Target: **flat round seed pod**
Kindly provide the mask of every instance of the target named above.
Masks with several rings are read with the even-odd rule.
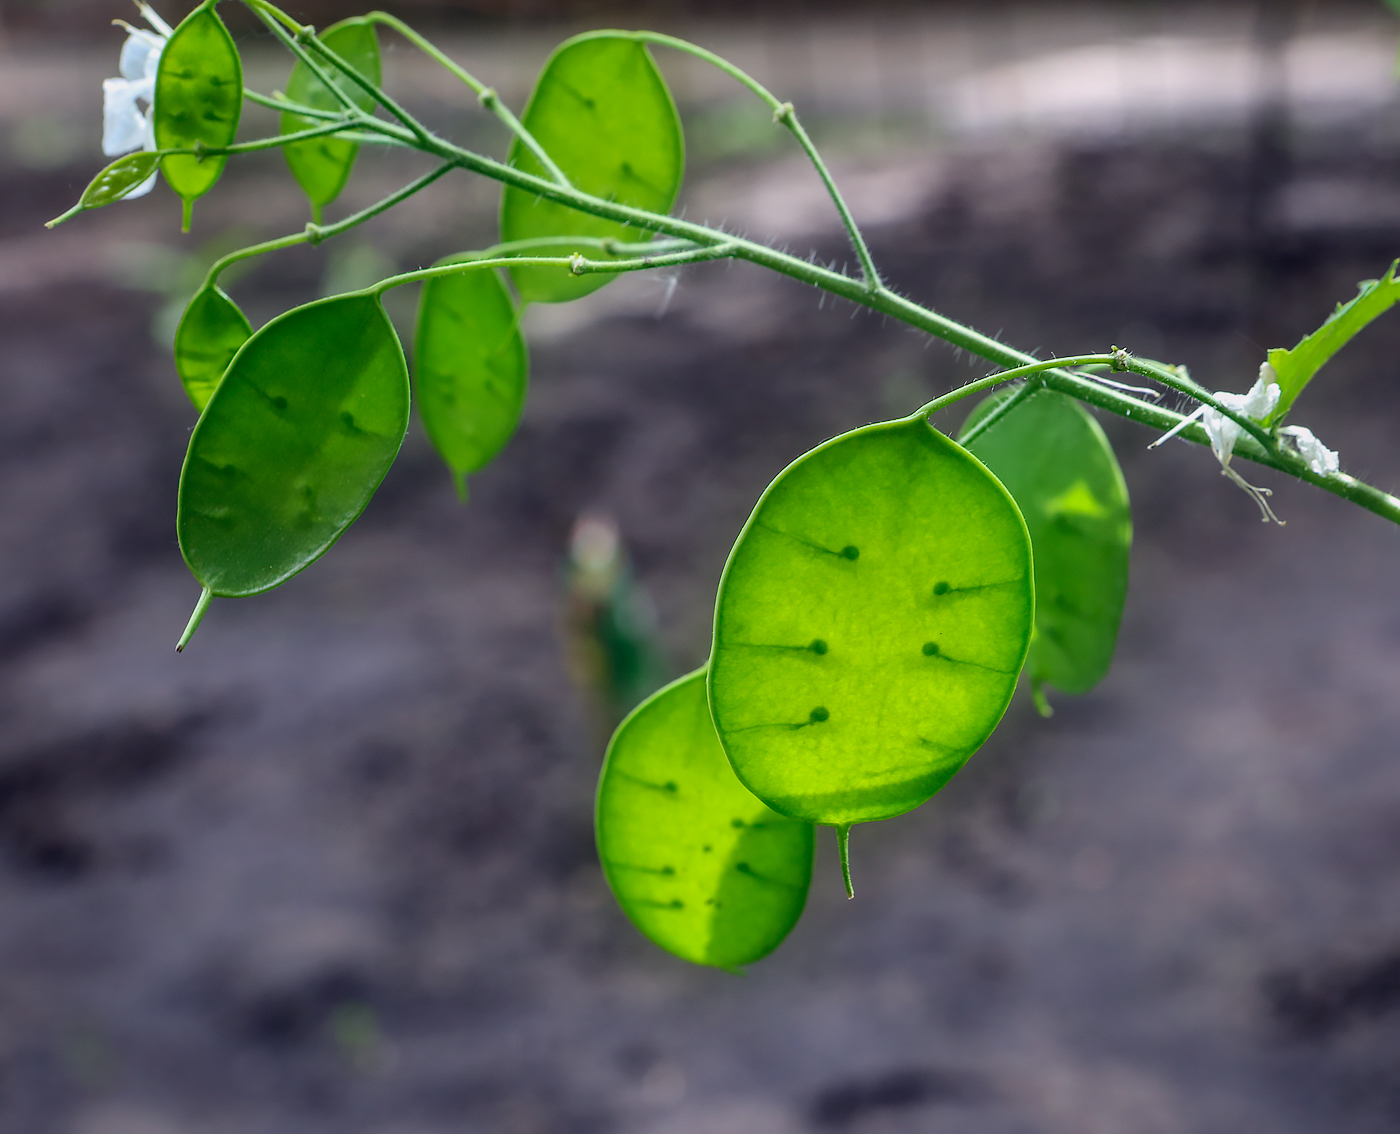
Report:
[[[203,287],[190,301],[176,331],[173,350],[177,372],[194,407],[202,411],[237,352],[252,334],[251,325],[236,304],[217,286]]]
[[[322,209],[339,195],[350,175],[358,150],[358,144],[341,138],[326,136],[288,144],[282,148],[288,166],[312,205],[315,221],[320,222]],[[359,74],[377,86],[381,83],[381,57],[374,26],[360,16],[340,21],[319,34],[320,40],[349,64]],[[291,101],[327,112],[341,111],[343,104],[312,70],[298,59],[288,79],[286,94]],[[331,75],[333,83],[361,109],[370,112],[378,104],[365,90],[340,71],[327,64],[322,68]],[[281,134],[289,134],[323,125],[322,121],[284,111],[281,120]]]
[[[414,385],[418,411],[430,439],[452,472],[460,496],[466,498],[465,478],[488,464],[506,444],[520,421],[528,383],[528,356],[514,305],[496,269],[478,269],[428,279],[421,291],[414,356]],[[440,264],[467,261],[479,257],[470,255],[445,259]]]
[[[260,329],[240,349],[209,400],[192,435],[180,480],[177,527],[181,549],[193,574],[213,596],[250,596],[278,585],[322,555],[361,513],[396,456],[406,432],[409,404],[407,370],[401,346],[377,296],[358,291],[292,309]]]
[[[775,814],[737,780],[716,737],[706,700],[705,670],[698,670],[653,694],[625,719],[612,739],[600,779],[596,816],[598,849],[604,872],[622,908],[641,931],[664,949],[695,963],[733,969],[768,955],[786,936],[803,910],[812,875],[813,826]]]
[[[229,146],[235,141],[243,100],[242,64],[234,41],[214,9],[213,0],[206,0],[176,27],[161,54],[154,90],[153,115],[154,140],[158,149]],[[184,229],[188,230],[191,204],[215,185],[227,161],[227,155],[190,155],[169,155],[161,161],[166,180],[185,203]]]
[[[521,121],[577,189],[615,202],[665,214],[673,206],[684,171],[684,145],[680,121],[669,91],[645,45],[623,32],[596,32],[574,37],[560,46],[545,65]],[[649,232],[574,210],[509,185],[502,191],[501,242],[556,236],[585,236],[633,242],[649,240]],[[608,274],[572,275],[567,268],[523,267],[511,271],[522,302],[560,302],[583,296],[610,281]],[[509,165],[542,177],[547,174],[533,154],[517,140],[510,150]],[[565,248],[560,255],[578,251],[595,260],[603,255],[595,248]]]
[[[901,814],[932,796],[985,740],[1005,712],[1026,654],[1034,608],[1030,543],[1020,514],[1006,490],[976,459],[918,418],[867,426],[824,443],[786,468],[765,491],[732,550],[719,588],[709,682],[713,719],[734,769],[746,786],[775,810],[798,819],[840,827]]]
[[[1034,549],[1036,601],[1035,629],[1026,668],[1035,684],[1049,683],[1069,693],[1086,693],[1105,675],[1111,663],[1126,596],[1132,529],[1126,484],[1109,443],[1098,423],[1076,400],[1054,391],[1038,390],[975,438],[970,448],[1011,492],[1025,519]],[[969,429],[1006,396],[998,394],[980,403],[963,428]]]

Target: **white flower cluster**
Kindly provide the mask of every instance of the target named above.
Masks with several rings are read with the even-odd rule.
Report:
[[[141,14],[154,31],[134,27],[122,21],[113,21],[127,29],[128,37],[121,51],[119,65],[120,77],[103,80],[103,152],[111,158],[136,150],[154,151],[155,147],[151,109],[154,99],[154,89],[159,60],[172,30],[146,3],[136,0]],[[157,175],[153,175],[126,194],[124,200],[138,197],[150,192]]]

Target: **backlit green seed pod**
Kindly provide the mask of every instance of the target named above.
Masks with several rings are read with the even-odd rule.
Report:
[[[205,286],[192,298],[177,328],[173,348],[177,372],[194,407],[202,411],[236,353],[252,334],[251,326],[242,312],[218,286]]]
[[[562,43],[546,64],[521,121],[577,189],[608,200],[660,213],[669,212],[679,191],[684,169],[684,144],[679,117],[669,91],[645,45],[623,32],[597,32],[579,36]],[[501,233],[502,242],[557,236],[584,236],[632,242],[648,240],[650,233],[560,205],[518,188],[506,186],[502,196]],[[523,302],[558,302],[578,298],[609,282],[608,274],[572,275],[566,267],[512,268],[512,277]],[[545,169],[517,138],[510,152],[509,163],[525,172],[546,177]],[[565,247],[560,255],[580,251],[592,259],[607,258],[595,248]]]
[[[327,136],[288,144],[282,148],[289,167],[312,205],[313,219],[319,224],[322,209],[339,195],[350,175],[358,150],[358,143]],[[319,35],[320,40],[375,86],[381,83],[381,57],[374,26],[363,18],[351,18],[332,25]],[[323,111],[340,111],[344,105],[300,59],[293,67],[285,92],[291,101]],[[374,99],[347,75],[325,64],[324,69],[338,88],[363,110],[370,111],[377,105]],[[322,121],[284,111],[281,121],[281,134],[289,134],[322,125]]]
[[[813,857],[813,826],[777,814],[752,795],[736,778],[719,743],[707,706],[704,670],[699,670],[654,693],[625,719],[612,739],[600,779],[596,817],[599,858],[619,904],[641,931],[662,947],[688,961],[732,970],[767,955],[784,939],[803,910],[810,882]]]
[[[155,143],[158,149],[230,146],[235,140],[241,112],[243,89],[241,60],[231,36],[214,9],[215,0],[206,0],[175,28],[161,55],[154,88],[153,121]],[[183,229],[188,232],[193,201],[209,191],[218,180],[228,159],[225,155],[172,154],[163,159],[162,166],[167,182],[184,201]]]
[[[192,434],[180,481],[177,530],[185,561],[206,591],[182,645],[196,627],[210,596],[250,596],[277,586],[322,555],[362,512],[396,456],[406,432],[409,407],[407,370],[401,346],[376,294],[358,291],[298,307],[265,325],[242,346],[216,388]]]
[[[451,470],[460,498],[466,498],[466,477],[488,464],[507,443],[519,423],[528,384],[528,354],[518,326],[518,313],[496,269],[476,269],[426,280],[420,298],[414,358],[414,384],[418,412],[433,444]],[[439,264],[480,258],[474,255],[447,258]]]
[[[1126,484],[1111,448],[1098,423],[1077,401],[1055,391],[1041,390],[1031,395],[975,438],[969,449],[1001,480],[1018,504],[1026,522],[1034,551],[1036,602],[1035,632],[1026,666],[1043,712],[1048,710],[1039,686],[1049,683],[1069,693],[1085,693],[1102,679],[1111,663],[1126,595],[1132,530]],[[963,428],[969,429],[1007,395],[997,394],[979,404]]]
[[[766,490],[733,548],[719,588],[709,682],[711,707],[721,740],[740,780],[770,807],[794,818],[841,827],[907,812],[934,794],[984,742],[1004,713],[1026,655],[1034,609],[1030,542],[1020,512],[1004,488],[976,459],[916,417],[865,427],[823,444],[786,468]]]

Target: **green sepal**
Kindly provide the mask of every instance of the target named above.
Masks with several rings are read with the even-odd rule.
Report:
[[[1028,397],[974,439],[969,448],[1012,494],[1025,520],[1033,549],[1036,602],[1035,628],[1025,669],[1041,711],[1049,708],[1041,688],[1047,682],[1068,693],[1086,693],[1107,674],[1113,655],[1127,590],[1132,527],[1126,484],[1110,445],[1097,421],[1072,397],[1042,389]],[[975,408],[962,428],[966,433],[1009,394],[997,393]]]
[[[102,170],[87,186],[76,205],[60,216],[46,223],[46,227],[52,228],[82,211],[102,207],[121,199],[149,178],[157,170],[161,155],[152,151],[138,151],[117,159]]]
[[[176,27],[162,52],[156,76],[152,114],[155,141],[158,149],[214,147],[227,147],[235,141],[243,100],[242,62],[233,39],[214,9],[215,0],[205,0]],[[168,184],[184,201],[183,229],[188,232],[192,202],[209,191],[218,180],[228,159],[226,154],[170,154],[163,159],[162,168]]]
[[[508,442],[520,420],[528,385],[528,352],[519,328],[519,313],[496,269],[475,269],[428,279],[420,295],[414,358],[414,386],[418,412],[431,441],[451,471],[461,497],[466,500],[465,478],[488,464]],[[479,259],[479,252],[439,260],[439,265]]]
[[[897,815],[922,803],[944,785],[992,732],[1007,707],[1026,656],[1034,609],[1031,547],[1023,517],[1003,485],[970,454],[918,417],[866,427],[833,439],[793,462],[764,492],[730,554],[719,589],[709,676],[710,704],[721,740],[740,781],[773,809],[794,818],[838,827]]]
[[[315,222],[320,223],[322,208],[336,199],[349,177],[359,148],[357,143],[330,135],[284,145],[283,151],[290,170],[311,203]],[[355,17],[338,22],[319,34],[319,39],[373,85],[381,85],[381,56],[374,25],[362,17]],[[287,99],[313,109],[331,112],[342,110],[343,104],[304,62],[297,60],[287,81]],[[346,74],[325,65],[334,85],[362,110],[372,112],[377,102]],[[283,111],[280,130],[284,135],[324,125],[322,121]]]
[[[176,369],[188,396],[197,410],[203,410],[237,352],[252,335],[251,325],[236,304],[216,285],[202,287],[191,300],[177,327],[173,345]]]
[[[813,826],[778,815],[750,793],[734,775],[716,735],[706,700],[705,672],[702,668],[668,685],[639,705],[619,726],[609,746],[599,783],[596,810],[597,844],[604,873],[621,907],[641,932],[663,948],[690,962],[732,970],[766,956],[784,939],[801,914],[809,890],[813,859]]]
[[[673,98],[645,45],[625,32],[601,31],[574,37],[558,47],[542,72],[521,121],[576,189],[625,205],[665,214],[674,204],[684,172],[684,140]],[[581,236],[635,242],[647,239],[646,231],[584,213],[508,185],[501,196],[501,240],[505,242],[553,236]],[[513,268],[511,273],[522,302],[563,302],[590,293],[611,280],[608,274],[573,275],[566,267]],[[546,178],[546,170],[518,138],[510,149],[509,164],[525,172]],[[563,255],[577,251],[596,259],[596,248],[565,247]]]
[[[1357,296],[1338,307],[1318,329],[1305,337],[1292,349],[1275,348],[1268,351],[1268,362],[1275,372],[1281,395],[1278,404],[1264,423],[1271,426],[1282,420],[1299,394],[1320,368],[1364,327],[1400,300],[1400,280],[1396,280],[1397,259],[1381,279],[1361,282]]]

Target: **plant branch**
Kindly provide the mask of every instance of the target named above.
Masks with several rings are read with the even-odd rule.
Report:
[[[243,2],[301,62],[305,64],[347,111],[359,116],[363,113],[346,92],[333,82],[331,77],[302,45],[299,38],[305,30],[299,23],[266,0],[243,0]],[[294,34],[288,34],[288,26]]]
[[[326,121],[337,121],[345,119],[344,111],[325,111],[293,102],[279,92],[274,92],[273,96],[264,95],[249,88],[245,88],[243,94],[245,99],[265,107],[279,111],[294,113],[302,117]]]
[[[691,55],[713,65],[747,87],[769,106],[773,113],[774,121],[787,127],[797,140],[819,175],[836,208],[860,262],[865,283],[871,292],[881,290],[883,286],[867,244],[829,170],[798,118],[791,102],[782,102],[755,79],[728,61],[708,50],[679,38],[652,32],[631,33],[639,40],[668,47]]]
[[[530,151],[554,180],[561,185],[570,185],[570,181],[540,144],[500,99],[496,91],[482,83],[407,24],[390,14],[382,11],[371,11],[365,18],[371,22],[390,27],[472,89],[482,106],[491,111]]]
[[[734,250],[727,244],[660,255],[650,255],[630,259],[605,261],[589,260],[577,253],[567,256],[516,256],[483,254],[480,258],[459,261],[404,273],[381,280],[366,291],[378,294],[391,288],[469,270],[484,268],[529,266],[566,268],[576,275],[603,273],[622,273],[705,261],[731,256]]]
[[[331,225],[308,224],[302,232],[288,235],[244,248],[228,254],[216,261],[209,269],[203,287],[214,286],[223,271],[233,264],[259,255],[307,243],[318,244],[325,240],[339,235],[384,212],[417,193],[443,176],[455,166],[449,161],[431,171],[386,197],[362,210]]]
[[[703,250],[723,245],[722,255],[747,260],[898,320],[1010,370],[1022,367],[1043,367],[1040,361],[914,302],[881,285],[872,289],[868,279],[857,279],[755,242],[684,220],[609,201],[511,167],[438,138],[412,120],[407,129],[358,112],[361,127],[440,157],[446,164],[435,176],[457,165],[585,213],[691,242]],[[1300,458],[1278,445],[1260,426],[1223,406],[1205,390],[1174,372],[1124,355],[1113,360],[1114,369],[1130,369],[1192,396],[1238,422],[1249,433],[1236,444],[1237,455],[1316,485],[1400,524],[1400,499],[1344,474],[1315,474]],[[1096,407],[1164,432],[1184,421],[1184,416],[1061,369],[1046,369],[1038,381]],[[637,33],[640,38],[707,58],[769,101],[772,96],[737,69],[692,44],[651,33]],[[612,263],[611,271],[660,266],[661,256]],[[245,0],[284,40],[289,39],[263,9],[275,9],[265,0]],[[1203,428],[1194,422],[1181,432],[1182,438],[1205,446],[1210,441]],[[300,57],[306,57],[299,44],[287,44]],[[559,258],[544,258],[543,263],[561,264]],[[296,243],[311,236],[282,239]]]
[[[984,416],[958,438],[959,444],[966,448],[980,435],[985,432],[1033,394],[1044,386],[1038,378],[1027,381],[1008,397],[999,402]]]
[[[968,383],[926,404],[909,417],[927,417],[974,393],[1005,382],[1055,369],[1110,363],[1114,361],[1114,355],[1093,354],[1060,358],[1033,363],[992,374]]]

